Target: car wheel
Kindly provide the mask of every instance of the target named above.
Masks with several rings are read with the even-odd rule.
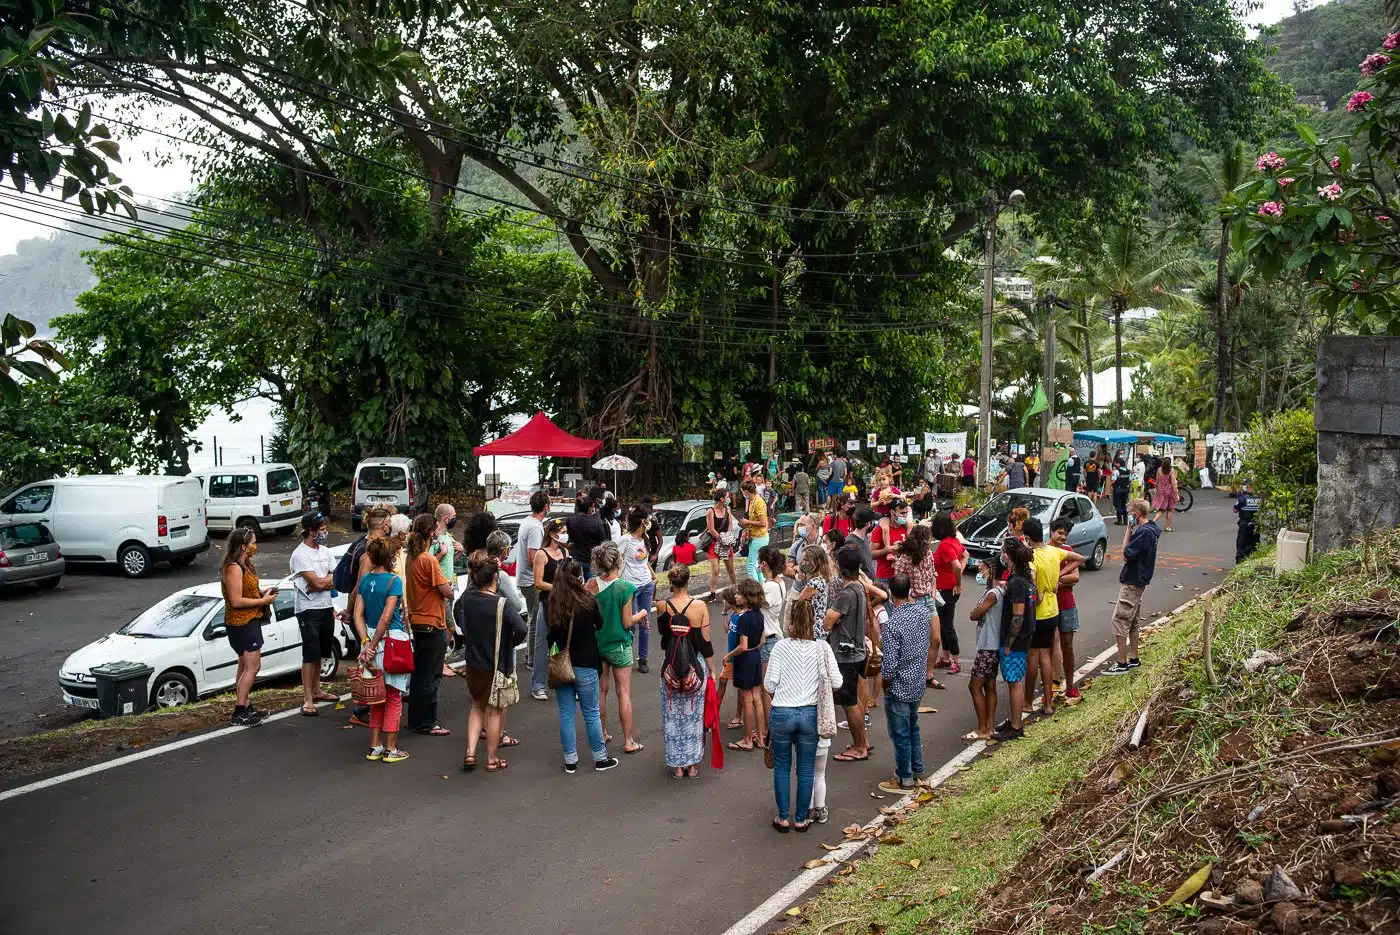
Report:
[[[123,547],[118,555],[118,562],[122,572],[127,578],[140,578],[149,573],[151,562],[150,555],[147,549],[138,543],[133,543]]]
[[[1096,544],[1092,554],[1086,563],[1087,567],[1091,570],[1098,570],[1102,568],[1105,562],[1107,549],[1107,541],[1101,538]]]
[[[191,703],[196,697],[195,685],[189,676],[177,671],[170,671],[160,675],[155,682],[151,692],[150,704],[151,708],[170,708],[182,706]]]
[[[320,679],[324,682],[332,680],[337,675],[339,660],[333,653],[331,656],[322,658],[320,666]]]
[[[255,519],[251,517],[241,517],[236,524],[236,528],[250,529],[256,535],[261,537],[262,533],[260,523]]]
[[[51,578],[43,579],[37,582],[36,585],[39,590],[53,590],[59,583],[62,576],[56,576]]]

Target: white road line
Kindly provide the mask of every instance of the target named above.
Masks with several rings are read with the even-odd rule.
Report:
[[[869,838],[846,842],[828,855],[832,859],[828,864],[802,872],[749,913],[724,931],[721,935],[756,935],[819,882],[872,843]],[[945,763],[927,781],[928,788],[937,788],[983,752],[987,746],[984,741],[976,741]],[[1116,645],[1109,647],[1078,668],[1074,674],[1074,682],[1078,683],[1116,655]],[[1152,621],[1151,625],[1157,625],[1185,611],[1214,590],[1210,590]],[[885,825],[885,814],[880,814],[862,827],[877,830]],[[902,807],[912,800],[913,794],[900,799],[894,807]]]

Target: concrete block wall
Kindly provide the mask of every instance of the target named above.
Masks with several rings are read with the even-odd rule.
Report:
[[[1318,491],[1313,528],[1315,549],[1324,551],[1347,546],[1368,529],[1400,525],[1400,337],[1332,336],[1321,341],[1318,354],[1315,423],[1318,433]]]

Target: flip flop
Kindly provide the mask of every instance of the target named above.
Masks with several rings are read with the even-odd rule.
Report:
[[[857,762],[869,760],[871,755],[868,752],[862,756],[851,755],[847,751],[833,757],[833,759],[842,762]]]
[[[630,749],[624,748],[624,754],[634,754],[644,750],[644,744],[634,742],[634,746]]]
[[[969,742],[973,742],[986,739],[975,731],[962,735],[961,740]]]
[[[736,741],[732,741],[727,744],[728,749],[739,751],[751,751],[755,749],[755,747],[751,745],[743,745],[743,742]]]
[[[447,736],[451,734],[450,730],[440,725],[435,725],[430,729],[419,732],[426,735],[437,736]]]
[[[930,688],[938,690],[945,690],[946,686],[936,679],[926,679],[926,688]]]
[[[791,825],[782,823],[780,819],[774,818],[771,825],[780,833],[789,833],[791,830]]]
[[[731,720],[727,725],[727,729],[744,729],[744,724],[742,720]]]
[[[313,706],[312,707],[302,706],[300,713],[302,717],[315,717],[319,716],[319,710]]]
[[[313,697],[313,701],[318,702],[336,702],[340,700],[339,696],[324,691],[316,693]]]

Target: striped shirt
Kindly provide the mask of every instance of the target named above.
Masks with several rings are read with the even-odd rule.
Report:
[[[764,681],[764,688],[772,694],[772,707],[803,707],[816,705],[823,665],[833,690],[842,687],[842,677],[831,647],[825,641],[784,638],[775,645],[769,659]]]

